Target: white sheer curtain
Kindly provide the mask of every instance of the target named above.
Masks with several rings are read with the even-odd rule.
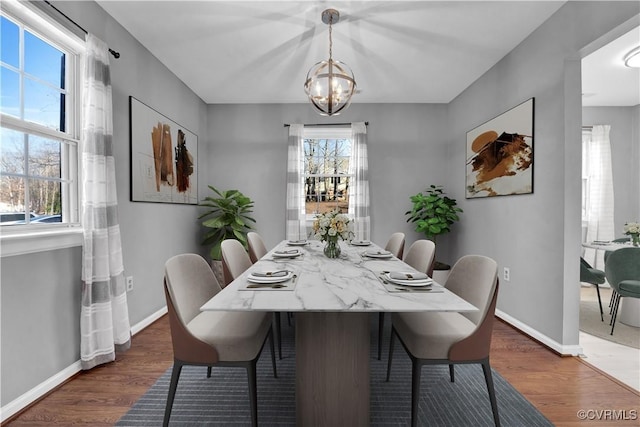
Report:
[[[303,144],[304,125],[300,124],[291,124],[289,128],[288,147],[287,179],[286,220],[286,239],[291,240],[302,240],[307,238],[304,184],[304,167]]]
[[[608,241],[615,238],[614,211],[614,195],[611,156],[611,149],[609,137],[610,125],[594,125],[590,134],[583,132],[583,173],[587,180],[587,187],[585,193],[587,197],[586,206],[586,218],[587,224],[586,241],[600,240]],[[584,259],[596,268],[604,270],[604,252],[591,249],[586,249]]]
[[[87,37],[87,50],[85,59],[82,116],[82,216],[84,232],[82,278],[81,337],[81,363],[83,369],[90,369],[98,365],[115,360],[115,352],[128,349],[130,345],[130,329],[117,209],[117,203],[113,146],[112,103],[108,46],[90,33]]]
[[[368,168],[367,139],[367,134],[365,122],[356,122],[352,124],[352,149],[349,167],[350,173],[353,177],[349,190],[349,213],[353,214],[354,218],[354,229],[355,239],[360,240],[370,240],[370,208],[369,191]]]

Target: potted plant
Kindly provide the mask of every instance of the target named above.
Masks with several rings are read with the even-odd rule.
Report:
[[[432,185],[424,191],[410,197],[411,201],[413,205],[411,210],[404,214],[409,216],[407,222],[415,223],[415,230],[425,235],[427,239],[431,240],[435,243],[438,235],[450,232],[450,226],[459,220],[458,213],[462,212],[462,209],[458,208],[456,200],[446,196],[441,186]],[[434,264],[434,270],[449,270],[450,266],[444,263],[436,261]]]
[[[207,228],[202,241],[202,245],[211,245],[210,256],[213,261],[212,265],[218,279],[222,281],[221,250],[221,242],[226,239],[235,239],[241,242],[247,248],[247,234],[252,228],[251,222],[256,223],[255,219],[249,216],[253,211],[254,202],[238,190],[231,190],[221,191],[210,185],[208,186],[215,194],[204,198],[200,205],[211,208],[199,216],[198,219],[203,219],[202,225]]]

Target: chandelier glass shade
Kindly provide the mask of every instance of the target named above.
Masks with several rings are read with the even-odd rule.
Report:
[[[312,105],[318,110],[321,115],[330,116],[337,115],[350,105],[351,99],[356,90],[356,83],[351,69],[345,64],[332,58],[332,25],[338,21],[339,17],[338,11],[333,9],[328,9],[322,12],[322,19],[324,23],[329,25],[329,60],[318,62],[309,71],[304,85],[305,91]]]

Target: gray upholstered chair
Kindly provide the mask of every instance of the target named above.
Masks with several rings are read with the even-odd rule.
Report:
[[[599,305],[601,316],[601,321],[604,321],[603,315],[603,311],[600,292],[599,287],[600,284],[604,284],[605,280],[605,272],[594,268],[585,260],[581,256],[580,261],[580,282],[588,283],[594,285],[596,288]]]
[[[165,410],[163,425],[168,425],[179,378],[183,365],[199,365],[208,367],[207,376],[211,377],[211,366],[244,367],[247,371],[252,425],[257,426],[257,407],[256,364],[268,336],[269,337],[274,377],[277,377],[272,329],[269,314],[262,312],[229,312],[199,311],[202,305],[222,290],[209,265],[199,254],[182,254],[173,257],[165,263],[164,288],[170,325],[174,357],[174,362]]]
[[[248,252],[250,260],[254,264],[268,253],[264,241],[259,233],[251,231],[247,233]],[[279,359],[282,359],[282,350],[281,327],[281,319],[280,312],[274,312],[274,319],[277,336],[277,340]]]
[[[632,247],[618,249],[610,254],[605,265],[605,272],[606,278],[609,283],[616,292],[612,308],[611,331],[611,335],[613,334],[621,297],[636,298],[640,298],[640,248]]]
[[[446,288],[476,306],[479,311],[462,313],[452,312],[423,312],[393,313],[392,318],[392,330],[390,342],[387,381],[389,381],[392,363],[394,339],[398,337],[412,361],[412,383],[411,426],[418,426],[418,408],[420,393],[421,367],[426,364],[448,364],[451,382],[454,382],[454,364],[462,364],[477,363],[482,365],[491,405],[495,425],[499,427],[500,423],[489,358],[495,308],[498,292],[497,263],[490,258],[477,255],[469,255],[463,257],[454,265],[446,282]],[[477,402],[469,402],[466,404],[477,404]]]
[[[405,243],[405,234],[401,232],[396,232],[391,235],[384,249],[390,252],[398,259],[403,259],[403,255]]]

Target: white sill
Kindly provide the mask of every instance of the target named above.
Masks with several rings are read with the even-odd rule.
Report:
[[[0,241],[0,256],[4,257],[28,254],[33,253],[73,247],[82,246],[83,240],[83,229],[78,225],[73,226],[49,228],[35,231],[33,229],[25,230],[1,230]]]

